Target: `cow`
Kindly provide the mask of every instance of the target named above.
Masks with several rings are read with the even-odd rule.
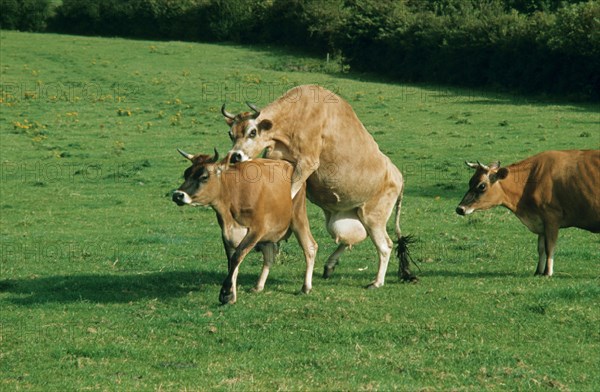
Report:
[[[228,274],[224,281],[218,298],[222,304],[235,303],[237,299],[236,283],[239,267],[246,255],[257,246],[262,250],[264,258],[263,269],[254,291],[262,291],[274,258],[276,243],[294,233],[303,250],[306,261],[306,271],[302,293],[309,293],[312,287],[312,277],[317,248],[317,244],[311,234],[307,216],[305,189],[303,186],[293,200],[291,196],[291,179],[293,168],[288,162],[259,159],[231,165],[229,156],[219,163],[216,148],[214,156],[198,154],[194,155],[178,150],[182,156],[191,161],[192,165],[184,173],[184,183],[172,194],[172,199],[178,206],[188,205],[210,206],[216,213],[228,262]]]
[[[538,235],[538,251],[539,259],[535,273],[537,275],[552,276],[555,246],[560,228],[576,227],[595,233],[600,233],[600,150],[571,150],[569,151],[546,151],[506,167],[501,167],[499,162],[486,165],[479,163],[465,163],[476,172],[469,181],[469,189],[456,209],[458,215],[467,215],[479,210],[484,210],[500,205],[512,211],[530,231]]]
[[[350,247],[370,237],[378,253],[379,266],[376,278],[366,287],[375,288],[383,286],[393,243],[387,233],[386,224],[395,206],[395,228],[400,259],[399,275],[406,281],[416,281],[416,277],[410,272],[407,254],[408,236],[402,236],[399,223],[404,184],[402,173],[379,148],[373,137],[367,131],[349,104],[339,96],[317,85],[304,85],[293,88],[261,110],[248,102],[251,111],[233,115],[222,106],[221,111],[229,127],[229,135],[233,145],[230,152],[233,161],[246,161],[263,154],[267,158],[291,162],[294,166],[292,195],[296,195],[306,182],[308,198],[324,211],[327,230],[339,246],[329,257],[325,266],[323,275],[326,279],[331,275],[342,253]]]

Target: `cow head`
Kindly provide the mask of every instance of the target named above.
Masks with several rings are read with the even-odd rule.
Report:
[[[172,194],[172,200],[180,206],[187,205],[209,205],[219,194],[219,183],[218,178],[222,170],[219,164],[215,163],[218,161],[218,153],[216,149],[213,157],[199,154],[195,155],[190,154],[178,149],[180,154],[192,162],[192,166],[186,169],[184,173],[184,183]]]
[[[473,163],[465,162],[470,168],[475,169],[475,173],[471,178],[469,182],[469,189],[456,209],[457,214],[462,215],[467,215],[472,213],[477,210],[484,210],[502,204],[503,191],[499,182],[503,180],[508,176],[509,172],[508,168],[501,168],[499,162],[492,163],[488,166],[480,163],[481,162]]]
[[[225,104],[222,105],[221,111],[226,121],[230,128],[229,135],[234,147],[230,150],[231,156],[231,164],[248,160],[258,156],[266,149],[268,151],[273,149],[275,142],[272,138],[270,131],[273,125],[271,121],[267,119],[263,119],[259,120],[260,110],[252,104],[246,103],[252,110],[252,112],[246,112],[236,115],[231,114],[225,110]]]

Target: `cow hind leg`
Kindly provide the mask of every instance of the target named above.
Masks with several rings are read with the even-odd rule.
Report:
[[[335,269],[340,257],[349,246],[345,244],[339,244],[337,248],[329,257],[324,267],[323,278],[326,279],[330,278]]]
[[[302,293],[307,294],[312,290],[312,277],[314,269],[314,264],[318,247],[317,243],[312,236],[312,235],[307,224],[304,229],[295,231],[295,235],[297,239],[303,250],[306,262],[306,267],[304,283],[301,290]]]
[[[383,286],[391,253],[393,249],[393,243],[387,233],[386,225],[397,202],[402,189],[400,184],[396,187],[389,187],[386,192],[370,200],[358,209],[358,217],[363,224],[366,230],[377,250],[379,261],[379,268],[375,280],[366,287],[371,288],[377,288]]]
[[[306,208],[306,202],[305,187],[301,193],[297,195],[293,203],[294,210],[290,229],[291,229],[303,250],[306,263],[306,267],[304,283],[301,290],[302,293],[307,294],[312,290],[312,277],[314,269],[314,264],[316,257],[318,245],[311,233]]]
[[[379,258],[379,268],[375,280],[366,287],[368,288],[378,288],[384,285],[385,277],[391,253],[393,248],[393,244],[386,231],[385,228],[378,227],[370,230],[370,236],[377,250]]]

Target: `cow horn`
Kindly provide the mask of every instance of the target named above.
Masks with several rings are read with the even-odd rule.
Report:
[[[219,154],[215,146],[214,151],[215,155],[209,160],[210,163],[214,163],[217,162],[219,158]]]
[[[191,154],[189,154],[178,148],[177,147],[177,151],[184,157],[189,160],[192,160],[194,156]]]
[[[473,169],[475,169],[479,167],[480,166],[476,163],[472,163],[467,161],[465,161],[465,164],[469,167]]]
[[[477,164],[483,169],[487,171],[491,170],[490,169],[487,165],[482,164],[481,162],[477,161]]]
[[[246,102],[247,106],[249,106],[255,113],[252,117],[255,119],[259,116],[261,111],[253,104],[249,102]]]
[[[229,119],[234,120],[235,116],[234,115],[230,113],[225,110],[225,103],[224,103],[221,108],[221,112],[223,115],[225,117]]]

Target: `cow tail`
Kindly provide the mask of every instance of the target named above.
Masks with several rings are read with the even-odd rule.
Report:
[[[398,274],[399,278],[406,282],[415,282],[419,279],[415,275],[410,272],[410,263],[412,262],[420,271],[420,267],[415,263],[410,254],[409,245],[416,242],[415,236],[409,235],[404,236],[401,234],[400,223],[401,206],[403,195],[403,186],[396,202],[395,223],[395,230],[397,238],[396,247],[396,254],[399,261],[399,267]]]

